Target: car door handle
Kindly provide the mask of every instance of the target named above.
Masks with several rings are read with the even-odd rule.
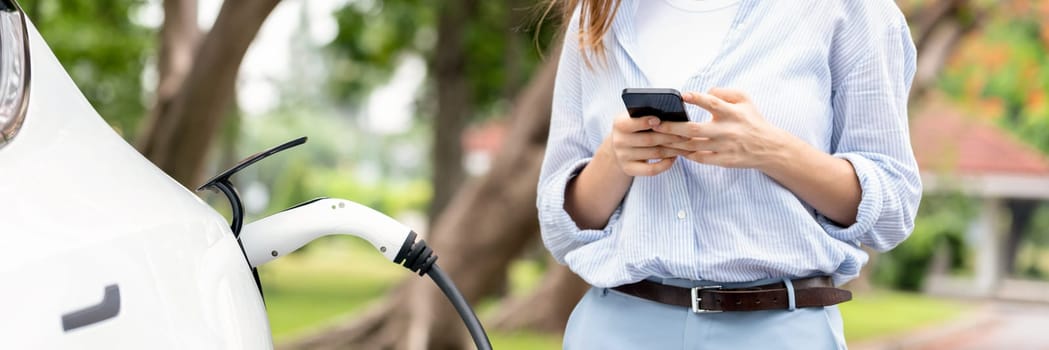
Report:
[[[118,284],[112,284],[105,287],[103,299],[99,304],[93,305],[62,315],[62,320],[63,330],[66,332],[82,327],[94,324],[117,316],[121,307],[120,292]]]

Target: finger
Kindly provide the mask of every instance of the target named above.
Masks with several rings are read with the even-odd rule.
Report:
[[[726,167],[732,167],[732,156],[726,153],[722,153],[707,151],[701,151],[699,152],[695,152],[687,156],[688,159],[705,164]]]
[[[673,164],[676,158],[664,158],[656,162],[638,161],[630,162],[624,165],[624,172],[633,176],[652,176],[660,174],[670,168]]]
[[[717,147],[721,144],[713,139],[703,138],[693,138],[686,141],[671,143],[664,145],[666,147],[693,152],[702,151],[716,151],[721,150]]]
[[[701,93],[693,92],[686,92],[682,94],[682,98],[683,102],[695,105],[699,104],[698,98]]]
[[[735,89],[723,88],[713,88],[707,93],[721,99],[724,101],[735,104],[736,103],[741,103],[750,101],[749,97],[743,91]]]
[[[690,139],[695,137],[706,138],[712,138],[722,134],[724,126],[708,122],[667,122],[654,127],[653,130],[661,133],[682,136]]]
[[[704,93],[690,92],[683,95],[683,101],[695,105],[708,111],[715,115],[723,115],[732,114],[732,104],[725,101],[715,96]]]
[[[628,148],[620,151],[619,154],[622,160],[627,161],[646,161],[650,159],[656,159],[669,158],[689,154],[691,151],[666,147],[644,147],[642,148]]]
[[[652,116],[648,116],[640,118],[631,118],[629,117],[616,119],[613,126],[616,130],[627,133],[630,133],[652,129],[655,126],[660,124],[660,120],[656,117]]]
[[[619,145],[622,147],[651,147],[669,143],[686,141],[690,138],[677,135],[655,132],[636,132],[628,134],[618,135]]]

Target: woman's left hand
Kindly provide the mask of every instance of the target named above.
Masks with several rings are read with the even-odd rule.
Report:
[[[787,157],[784,153],[793,136],[781,129],[774,127],[766,121],[746,94],[737,90],[716,88],[707,93],[688,92],[682,95],[684,101],[708,110],[713,116],[710,122],[668,122],[659,124],[653,130],[657,132],[682,136],[692,138],[687,141],[672,143],[664,146],[692,152],[683,156],[697,162],[731,168],[754,168],[762,170]]]

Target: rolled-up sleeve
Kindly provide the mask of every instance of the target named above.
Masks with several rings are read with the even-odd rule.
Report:
[[[538,186],[537,205],[543,243],[559,263],[564,264],[564,257],[573,250],[585,244],[607,236],[618,218],[620,209],[616,210],[610,218],[605,228],[597,230],[581,229],[564,208],[566,188],[571,181],[589,162],[594,152],[586,144],[587,137],[582,118],[580,73],[584,67],[578,45],[577,16],[570,21],[560,58],[553,96],[552,114],[548,141]]]
[[[901,23],[882,30],[875,30],[843,38],[850,41],[835,48],[843,52],[832,65],[832,73],[835,77],[832,99],[834,121],[831,142],[831,152],[836,157],[848,160],[855,170],[862,192],[855,223],[845,228],[821,215],[817,219],[829,235],[839,240],[866,245],[878,251],[885,251],[893,248],[908,237],[912,231],[922,189],[918,167],[910,144],[907,102],[916,64],[915,49],[906,24]]]

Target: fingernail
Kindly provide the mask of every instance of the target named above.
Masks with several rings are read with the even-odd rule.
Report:
[[[651,118],[648,123],[649,123],[650,126],[656,126],[660,124],[660,120],[657,118]]]

